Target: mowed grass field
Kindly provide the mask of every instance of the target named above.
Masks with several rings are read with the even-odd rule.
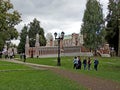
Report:
[[[42,69],[41,70],[35,69],[32,68],[24,65],[18,64],[2,61],[0,59],[0,90],[88,90],[83,87],[77,84],[77,83],[65,78],[61,77],[60,75],[56,74],[51,71]],[[28,59],[28,61],[33,61],[30,59]],[[33,60],[36,61],[38,60]]]
[[[73,69],[73,58],[75,57],[61,57],[61,66],[59,66],[63,69],[71,70],[71,71],[84,74],[92,76],[101,78],[106,79],[112,80],[120,83],[120,57],[108,57],[110,58],[97,57],[97,58],[99,61],[98,71],[95,71],[94,68],[94,57],[91,57],[92,62],[91,66],[91,70],[83,70],[83,66],[82,64],[82,68],[81,70],[77,70]],[[28,58],[26,61],[28,62],[40,64],[55,66],[57,65],[57,58]],[[81,57],[81,59],[82,61],[84,57]]]

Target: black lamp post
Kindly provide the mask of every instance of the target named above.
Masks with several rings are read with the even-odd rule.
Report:
[[[60,56],[60,41],[64,39],[64,34],[66,33],[62,32],[61,33],[60,37],[59,35],[57,39],[57,33],[55,32],[54,34],[55,38],[58,42],[58,55],[57,62],[57,66],[61,66],[61,64],[60,59],[61,61]]]

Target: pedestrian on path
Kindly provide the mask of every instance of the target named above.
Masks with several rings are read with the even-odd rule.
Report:
[[[26,62],[26,56],[24,52],[23,55],[24,62]]]
[[[2,51],[0,51],[0,58],[2,58]]]
[[[77,68],[76,67],[78,63],[77,57],[75,55],[73,62],[74,65],[73,68]]]
[[[85,57],[83,61],[84,69],[85,70],[86,70],[87,62],[86,58]]]
[[[82,65],[80,56],[77,57],[78,60],[77,69],[81,69],[81,65]]]
[[[94,68],[97,72],[98,68],[98,66],[99,62],[98,59],[95,58],[94,61]]]
[[[88,65],[88,70],[90,70],[91,66],[91,60],[89,56],[88,59],[88,63],[87,61]]]

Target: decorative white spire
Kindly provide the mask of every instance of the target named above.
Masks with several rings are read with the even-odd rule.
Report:
[[[39,34],[37,32],[36,37],[36,42],[39,42]]]
[[[27,34],[26,39],[26,44],[29,44],[29,36]]]
[[[38,47],[40,46],[39,39],[39,34],[37,32],[36,37],[36,41],[35,46]]]

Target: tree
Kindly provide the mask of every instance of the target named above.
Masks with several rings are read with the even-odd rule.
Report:
[[[104,40],[105,33],[104,26],[103,14],[101,4],[96,0],[87,0],[86,9],[84,13],[83,22],[81,30],[81,34],[83,34],[84,43],[85,47],[89,48],[91,50],[96,50],[99,46],[103,44]]]
[[[11,4],[9,0],[0,0],[0,49],[1,51],[4,45],[6,40],[11,40],[9,39],[17,38],[18,34],[17,30],[15,28],[15,24],[16,26],[19,22],[20,24],[21,18],[20,20],[21,17],[19,13],[15,10],[13,10],[13,7],[12,2]]]
[[[31,21],[30,24],[28,25],[30,25],[28,33],[29,34],[30,42],[30,46],[33,47],[35,46],[35,41],[37,32],[39,35],[39,41],[41,46],[45,46],[46,44],[46,40],[44,35],[44,31],[42,27],[40,27],[40,22],[35,18],[32,23]]]
[[[28,28],[25,24],[21,31],[20,36],[20,42],[18,46],[18,53],[24,53],[25,51],[26,38],[27,34],[28,36],[28,30],[27,32]]]
[[[120,22],[119,24],[120,14],[120,1],[118,0],[109,0],[109,3],[108,8],[109,12],[106,19],[107,21],[107,27],[106,31],[107,31],[106,39],[110,45],[110,46],[115,48],[116,53],[118,54],[118,50],[119,52],[119,57],[120,55],[120,45],[119,47],[120,43],[120,39],[119,34],[120,36],[119,32],[120,34],[119,27]]]

